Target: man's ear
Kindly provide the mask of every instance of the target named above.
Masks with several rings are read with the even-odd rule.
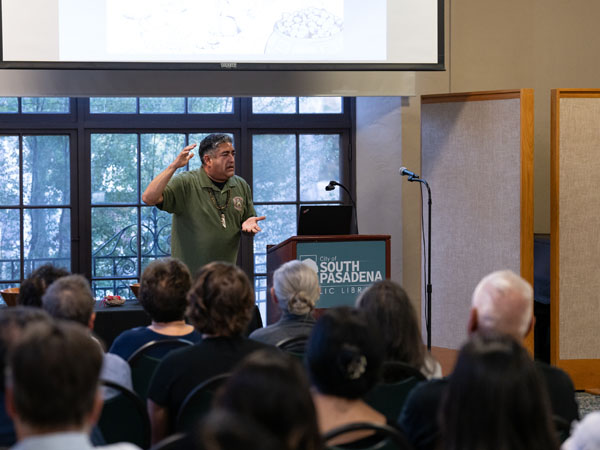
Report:
[[[88,327],[90,330],[94,330],[94,326],[95,322],[96,314],[95,312],[92,312],[88,323]]]
[[[536,320],[535,316],[532,316],[531,320],[528,327],[524,337],[528,336],[531,331],[532,331],[535,325]]]
[[[271,297],[273,301],[275,304],[279,304],[279,301],[275,293],[274,288],[275,287],[271,287],[270,290]]]
[[[103,398],[102,389],[98,388],[95,395],[94,402],[92,409],[88,416],[87,424],[90,428],[94,426],[98,421],[100,417],[102,411],[103,405]]]
[[[469,335],[470,335],[477,331],[478,325],[478,318],[477,309],[472,307],[470,311],[467,327],[467,331]]]

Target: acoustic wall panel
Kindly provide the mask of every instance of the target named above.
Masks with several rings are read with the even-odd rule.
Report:
[[[472,291],[481,278],[494,270],[511,269],[533,283],[533,92],[529,88],[525,90],[422,96],[422,177],[429,182],[432,192],[432,346],[457,349],[465,340]]]
[[[600,348],[597,332],[600,321],[600,241],[598,237],[600,222],[600,90],[584,90],[566,89],[552,91],[551,245],[551,362],[570,372],[577,389],[600,388]]]

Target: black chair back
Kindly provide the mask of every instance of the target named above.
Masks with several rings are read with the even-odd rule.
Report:
[[[420,381],[425,381],[427,378],[419,369],[406,363],[394,361],[387,361],[383,363],[382,372],[382,380],[387,383],[396,383],[412,377]]]
[[[212,377],[195,387],[186,397],[182,403],[177,414],[175,422],[175,427],[178,432],[186,432],[192,429],[202,417],[208,413],[212,406],[214,395],[218,389],[227,379],[230,375],[230,372]]]
[[[101,381],[102,385],[119,393],[104,401],[103,407],[100,418],[97,425],[106,443],[111,444],[119,442],[130,442],[144,449],[150,447],[151,433],[150,423],[146,407],[144,403],[137,394],[118,384],[107,381]]]
[[[176,433],[172,435],[167,437],[151,447],[150,450],[189,450],[198,448],[201,446],[197,446],[192,442],[192,438],[188,434],[180,433]]]
[[[421,381],[413,376],[396,383],[380,383],[374,386],[371,390],[365,397],[365,401],[372,407],[386,416],[388,423],[395,423],[399,416],[403,406],[409,394]]]
[[[400,431],[387,425],[382,425],[366,422],[358,422],[345,425],[332,430],[324,434],[323,438],[327,449],[332,450],[340,450],[346,448],[365,450],[412,450],[412,446]],[[328,442],[340,436],[358,431],[369,431],[374,432],[367,437],[345,444],[329,445]]]
[[[275,346],[285,352],[297,356],[304,355],[306,349],[306,345],[308,341],[308,335],[299,335],[297,336],[289,337],[282,340],[278,342]]]
[[[136,393],[145,401],[147,397],[150,381],[161,359],[171,351],[176,349],[193,345],[191,341],[179,338],[166,339],[150,341],[140,347],[128,358],[128,362],[131,368],[133,388]]]

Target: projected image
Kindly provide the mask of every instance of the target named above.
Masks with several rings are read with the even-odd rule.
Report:
[[[379,70],[386,70],[385,65],[438,64],[443,45],[439,49],[440,0],[84,0],[0,0],[2,60],[31,62],[168,63],[200,63],[214,70],[217,63],[222,68],[258,68],[272,70],[314,66],[322,68],[355,66],[362,70],[371,64]],[[23,34],[33,23],[36,33]]]
[[[114,55],[145,55],[151,58],[155,55],[178,55],[185,59],[186,55],[197,59],[198,55],[229,56],[234,60],[281,58],[292,59],[344,58],[344,0],[297,1],[265,0],[207,0],[201,1],[179,0],[132,0],[125,2],[118,0],[108,0],[106,24],[107,52]],[[371,41],[363,50],[365,58],[372,58],[379,43]],[[385,43],[385,27],[381,30],[382,42]],[[353,50],[355,58],[357,50],[354,46]]]
[[[275,24],[265,47],[265,54],[284,55],[322,55],[326,55],[330,58],[334,55],[340,55],[343,50],[343,20],[328,10],[323,8],[311,7],[287,13],[283,13],[281,17]]]

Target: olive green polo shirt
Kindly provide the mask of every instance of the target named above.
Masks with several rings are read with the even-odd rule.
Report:
[[[181,173],[171,179],[163,192],[163,202],[156,207],[172,214],[171,247],[172,256],[183,261],[193,274],[203,265],[212,261],[224,261],[236,264],[242,223],[247,219],[256,215],[252,200],[251,190],[247,182],[240,177],[235,175],[229,178],[221,191],[216,187],[202,168],[195,170]],[[230,198],[224,212],[226,227],[222,226],[221,215],[211,197],[211,191],[219,207],[227,204],[227,193],[230,192]]]

